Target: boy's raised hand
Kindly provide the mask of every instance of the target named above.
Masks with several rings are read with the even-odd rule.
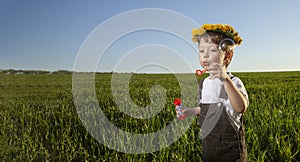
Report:
[[[226,69],[223,65],[223,67],[218,63],[214,63],[210,65],[209,64],[208,70],[211,74],[212,79],[217,78],[219,78],[221,81],[225,81],[228,76]]]

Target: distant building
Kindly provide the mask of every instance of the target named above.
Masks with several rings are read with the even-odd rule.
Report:
[[[22,71],[19,71],[14,74],[21,75],[22,75],[26,73]]]

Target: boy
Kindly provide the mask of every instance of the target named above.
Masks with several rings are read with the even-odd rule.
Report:
[[[203,26],[197,29],[193,29],[192,33],[194,42],[198,42],[199,58],[201,66],[211,74],[208,77],[200,81],[199,87],[200,101],[200,107],[194,108],[188,108],[183,110],[184,115],[200,115],[199,125],[201,126],[202,138],[203,161],[247,161],[247,154],[242,119],[242,115],[246,110],[248,106],[248,96],[245,87],[240,79],[227,72],[227,68],[231,61],[234,51],[235,46],[241,44],[242,40],[239,35],[230,25],[214,24],[204,24]]]

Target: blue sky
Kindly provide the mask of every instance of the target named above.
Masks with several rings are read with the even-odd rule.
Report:
[[[283,1],[273,1],[269,0],[261,1],[256,0],[239,2],[231,0],[225,1],[178,1],[171,0],[157,1],[159,0],[147,1],[134,0],[122,1],[113,0],[105,1],[90,1],[68,0],[64,1],[52,0],[46,1],[30,0],[26,1],[4,0],[0,0],[0,69],[22,69],[27,70],[31,69],[42,70],[57,70],[61,69],[72,70],[79,50],[83,43],[95,28],[111,18],[124,12],[144,8],[160,8],[175,11],[188,17],[200,24],[207,23],[223,23],[232,25],[240,34],[244,41],[242,45],[237,47],[235,55],[229,69],[232,71],[277,71],[300,70],[300,46],[299,42],[300,34],[300,9],[299,11],[300,1],[295,0]],[[103,60],[99,64],[98,71],[112,71],[114,66],[125,53],[141,45],[154,43],[172,47],[178,46],[176,38],[165,33],[152,31],[146,31],[131,33],[118,41],[123,42],[118,47],[118,42],[111,46]],[[199,67],[198,59],[196,54],[186,55],[188,63],[195,69]],[[184,47],[177,49],[183,56],[186,51]],[[125,51],[121,52],[120,47],[127,47]],[[187,33],[191,33],[191,29],[186,29]],[[180,71],[180,65],[174,71]]]

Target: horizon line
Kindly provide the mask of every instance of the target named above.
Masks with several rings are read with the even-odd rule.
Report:
[[[35,72],[47,72],[51,73],[56,72],[63,72],[80,73],[118,73],[123,74],[127,73],[140,74],[191,74],[195,72],[177,72],[173,73],[159,72],[127,72],[109,71],[77,71],[60,69],[56,70],[44,70],[30,69],[32,70],[26,69],[0,69],[0,72],[5,71],[28,72],[30,71]],[[261,72],[296,72],[300,71],[300,69],[288,69],[284,70],[243,70],[229,71],[227,72],[236,73],[244,73]]]

